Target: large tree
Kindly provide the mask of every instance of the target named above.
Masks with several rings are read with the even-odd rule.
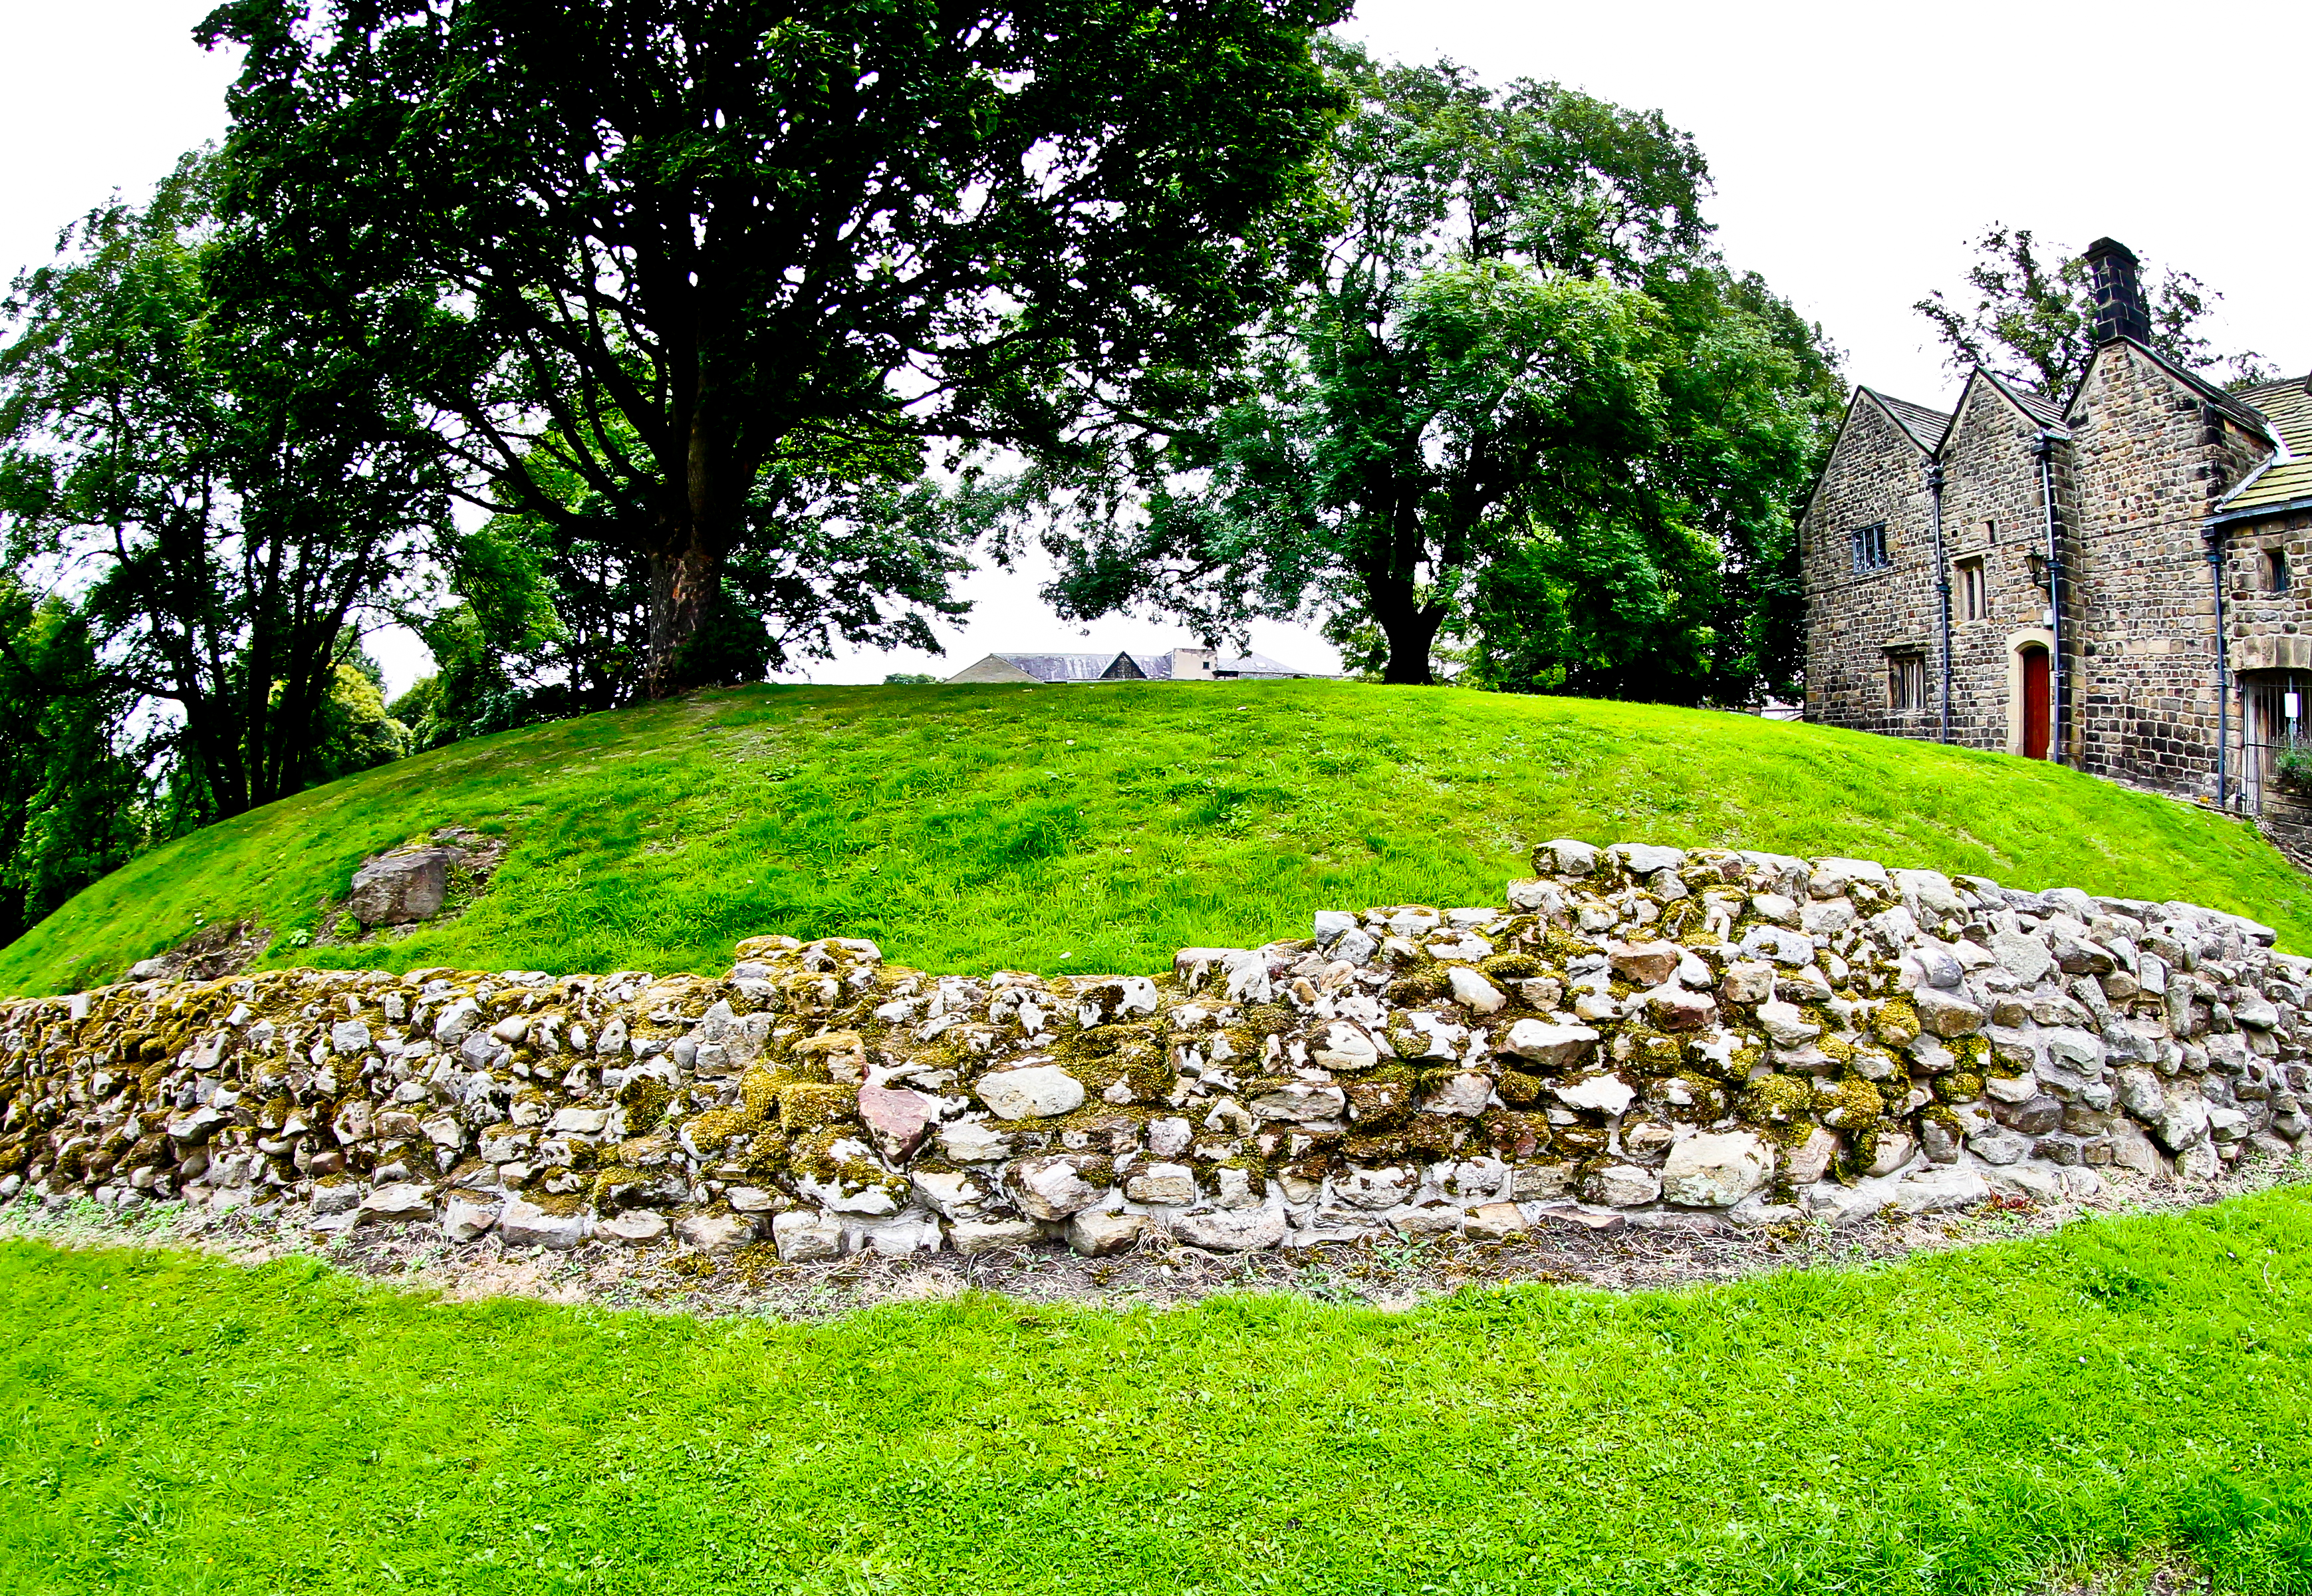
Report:
[[[276,245],[435,285],[441,299],[434,393],[462,463],[494,484],[494,506],[567,524],[568,503],[538,490],[533,454],[547,450],[610,510],[591,526],[644,560],[650,574],[649,691],[682,687],[684,646],[711,615],[729,558],[759,530],[748,513],[762,475],[778,460],[925,438],[1053,446],[1092,408],[1128,408],[1219,360],[1268,290],[1336,101],[1309,54],[1312,33],[1344,12],[1336,0],[350,0],[313,19],[300,0],[230,0],[204,24],[203,37],[247,46],[246,68],[231,97],[240,206]]]
[[[1913,307],[1935,328],[1951,368],[1963,373],[1979,364],[2064,403],[2084,378],[2096,347],[2090,274],[2085,257],[2046,249],[2031,230],[1991,226],[1974,243],[1975,260],[1966,274],[1972,306],[1936,290]],[[2239,388],[2271,379],[2264,358],[2252,352],[2220,354],[2204,330],[2220,296],[2191,273],[2168,267],[2144,274],[2152,347],[2185,367]]]
[[[381,320],[370,340],[347,340],[282,297],[248,292],[284,261],[264,247],[223,251],[213,215],[215,161],[188,157],[144,207],[112,203],[69,231],[57,260],[21,276],[6,310],[16,334],[0,352],[0,533],[13,570],[46,573],[55,587],[76,592],[112,683],[141,698],[171,706],[202,820],[241,813],[337,772],[321,753],[360,626],[381,616],[449,522],[434,443],[396,382],[409,352]],[[294,263],[311,301],[329,281],[310,262]]]
[[[1788,550],[1790,505],[1818,452],[1832,386],[1817,336],[1753,279],[1735,279],[1707,254],[1703,157],[1656,113],[1632,113],[1554,84],[1521,82],[1494,92],[1457,67],[1382,66],[1353,47],[1334,45],[1329,65],[1356,101],[1329,154],[1339,224],[1319,267],[1272,320],[1243,383],[1137,460],[1118,456],[1105,484],[1051,473],[1044,487],[1067,507],[1049,539],[1063,566],[1055,597],[1080,617],[1143,602],[1222,632],[1257,614],[1318,618],[1391,682],[1429,681],[1441,633],[1458,633],[1495,686],[1582,688],[1674,697],[1747,691],[1777,646],[1755,636]],[[1672,670],[1657,646],[1604,660],[1668,603],[1688,648]],[[1138,501],[1116,481],[1127,471],[1153,487]]]

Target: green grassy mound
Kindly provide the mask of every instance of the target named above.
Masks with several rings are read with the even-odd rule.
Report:
[[[1156,969],[1182,944],[1243,945],[1305,932],[1312,909],[1382,902],[1493,903],[1536,841],[1562,836],[1833,854],[2151,899],[2186,899],[2273,923],[2290,949],[2312,949],[2312,891],[2246,825],[2036,762],[1736,715],[1613,703],[1309,682],[1078,687],[773,688],[723,693],[480,739],[313,790],[155,851],[83,893],[0,955],[0,992],[58,992],[110,978],[207,925],[250,919],[280,931],[270,961],[409,968],[720,970],[740,937],[769,932],[874,936],[893,960],[936,969]],[[451,824],[507,833],[512,847],[492,890],[460,919],[384,943],[293,948],[293,933],[326,932],[363,856]]]
[[[512,1301],[463,1307],[355,1283],[312,1262],[244,1269],[185,1254],[0,1245],[0,1399],[13,1417],[0,1438],[0,1586],[13,1592],[1386,1592],[1660,1593],[2024,1592],[2055,1566],[2174,1545],[2238,1594],[2312,1590],[2312,1193],[2282,1188],[2189,1215],[2081,1223],[2051,1236],[1853,1270],[1808,1270],[1707,1288],[1621,1296],[1541,1285],[1469,1291],[1403,1316],[1277,1297],[1222,1297],[1169,1313],[1029,1306],[987,1297],[893,1306],[816,1326],[574,1310]]]

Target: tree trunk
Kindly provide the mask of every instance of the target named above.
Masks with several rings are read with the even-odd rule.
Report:
[[[1432,647],[1445,614],[1442,606],[1418,604],[1410,583],[1396,581],[1375,582],[1367,580],[1371,615],[1388,643],[1388,653],[1382,677],[1384,683],[1398,685],[1432,685],[1433,680],[1430,667]]]
[[[647,552],[650,585],[649,608],[649,655],[643,684],[643,696],[654,700],[674,696],[695,685],[683,679],[681,654],[685,646],[696,636],[719,587],[723,562],[722,555],[700,538],[694,524],[663,529],[670,535]]]

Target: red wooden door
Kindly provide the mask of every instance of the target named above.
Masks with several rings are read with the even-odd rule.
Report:
[[[2050,657],[2045,649],[2035,646],[2023,651],[2023,753],[2030,759],[2046,759],[2049,750],[2051,681]]]

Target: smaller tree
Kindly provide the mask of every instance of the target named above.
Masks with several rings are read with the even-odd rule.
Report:
[[[1974,243],[1977,259],[1966,276],[1975,303],[1964,310],[1939,289],[1913,307],[1931,322],[1947,349],[1947,364],[1962,373],[1978,365],[2066,403],[2086,374],[2096,346],[2089,269],[2084,256],[2046,252],[2031,230],[1991,227]],[[2219,354],[2203,329],[2222,297],[2191,273],[2171,267],[2144,276],[2153,349],[2180,365],[2239,389],[2272,379],[2269,364],[2255,352]]]
[[[0,539],[14,568],[46,568],[85,595],[82,607],[113,678],[143,697],[173,706],[179,747],[194,769],[180,789],[208,806],[200,820],[227,817],[295,792],[325,774],[319,754],[353,637],[413,588],[425,553],[448,530],[448,504],[436,443],[419,423],[402,383],[413,351],[384,318],[368,346],[318,337],[314,320],[249,289],[267,273],[297,276],[313,294],[329,285],[307,262],[259,239],[221,255],[213,201],[220,179],[214,156],[188,156],[143,208],[117,203],[94,211],[67,234],[57,261],[20,276],[5,310],[16,334],[0,351]],[[227,266],[239,280],[232,294],[220,294],[215,275]]]
[[[127,729],[134,701],[111,678],[100,661],[85,618],[58,598],[38,598],[13,576],[0,576],[0,944],[13,940],[71,896],[131,857],[145,839],[141,770]]]

